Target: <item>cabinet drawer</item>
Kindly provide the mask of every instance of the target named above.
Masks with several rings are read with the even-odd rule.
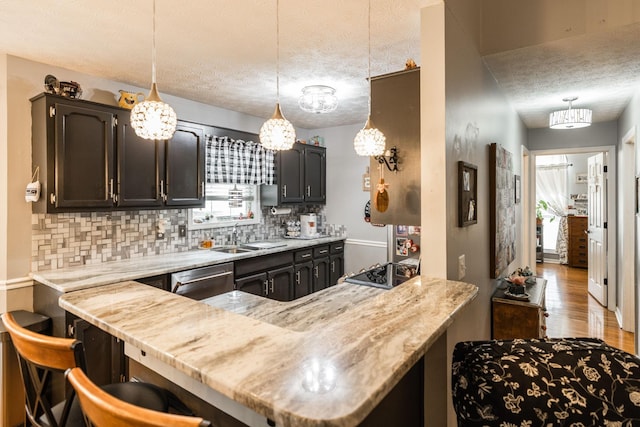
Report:
[[[299,263],[308,261],[312,260],[313,255],[313,251],[310,247],[308,249],[296,251],[294,254],[294,261],[295,263]]]
[[[344,252],[344,242],[341,241],[341,242],[332,243],[330,246],[330,253],[333,254],[339,254]]]
[[[283,252],[275,254],[242,260],[234,262],[235,276],[239,277],[251,274],[281,266],[293,263],[293,252]]]
[[[325,257],[329,255],[329,251],[330,249],[328,245],[323,246],[313,247],[313,257],[316,258]]]

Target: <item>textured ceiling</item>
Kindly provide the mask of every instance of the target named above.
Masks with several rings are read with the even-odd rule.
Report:
[[[632,95],[640,89],[640,24],[632,24],[601,33],[584,35],[485,56],[485,62],[528,128],[548,127],[549,113],[554,110],[566,109],[568,105],[561,99],[577,96],[578,100],[573,103],[573,107],[593,109],[593,122],[616,120],[627,105]]]
[[[272,114],[276,98],[276,9],[274,0],[157,0],[157,81],[161,92],[265,118]],[[280,95],[283,112],[295,126],[310,129],[365,122],[367,113],[367,0],[280,0]],[[0,0],[0,52],[141,87],[149,87],[151,63],[151,1],[111,0]],[[576,106],[593,108],[595,121],[616,119],[638,83],[640,54],[640,27],[632,24],[610,32],[572,38],[489,54],[485,61],[528,127],[546,126],[549,110],[564,108],[561,99],[569,95],[579,96]],[[420,65],[420,9],[434,0],[372,0],[371,73],[375,75],[401,70],[409,57]],[[310,84],[326,84],[336,88],[340,101],[337,111],[317,116],[300,110],[296,102],[303,87]],[[501,0],[482,0],[489,3]]]

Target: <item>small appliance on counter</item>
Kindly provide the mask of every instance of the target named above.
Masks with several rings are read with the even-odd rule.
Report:
[[[304,239],[305,238],[313,238],[318,236],[317,227],[317,215],[314,213],[310,213],[308,214],[304,214],[300,215],[300,237]]]

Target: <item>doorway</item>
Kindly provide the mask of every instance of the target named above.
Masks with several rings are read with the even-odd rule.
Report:
[[[532,159],[531,178],[534,189],[532,192],[533,204],[537,203],[536,192],[537,185],[536,178],[536,162],[538,157],[552,155],[557,156],[564,155],[569,158],[576,154],[573,158],[578,159],[577,155],[581,155],[586,159],[590,154],[603,153],[607,158],[608,167],[607,171],[606,190],[610,196],[607,200],[606,207],[607,219],[607,234],[606,251],[607,255],[606,266],[607,289],[606,290],[608,310],[620,313],[617,306],[618,294],[616,276],[616,238],[617,228],[616,223],[617,219],[616,214],[616,150],[615,146],[599,146],[601,147],[567,148],[531,151]],[[585,163],[583,170],[577,168],[583,168],[576,164],[576,168],[566,165],[572,170],[567,169],[566,187],[567,203],[562,207],[566,210],[566,205],[572,205],[571,213],[584,212],[585,206],[577,206],[583,203],[573,203],[569,197],[571,195],[575,196],[575,201],[588,191],[585,184],[584,192],[580,191],[579,182],[586,178],[587,168]],[[556,262],[560,262],[560,257],[549,250],[549,256],[545,258],[543,262]],[[548,247],[555,246],[555,239],[551,237]],[[558,216],[548,212],[546,217]],[[619,317],[619,324],[623,325],[623,319]],[[585,282],[585,292],[587,292],[587,286]]]

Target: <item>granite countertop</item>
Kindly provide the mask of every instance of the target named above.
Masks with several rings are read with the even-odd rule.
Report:
[[[361,422],[443,333],[453,320],[454,315],[476,297],[478,290],[476,286],[462,282],[416,277],[390,290],[385,290],[346,283],[334,286],[291,302],[279,302],[240,292],[238,299],[232,299],[228,293],[199,302],[131,281],[65,293],[58,299],[62,308],[84,319],[162,362],[283,426],[354,426]],[[328,375],[313,375],[322,369]]]
[[[195,250],[184,252],[140,257],[92,265],[86,265],[31,273],[31,278],[35,281],[48,286],[62,293],[129,280],[134,280],[142,278],[221,263],[227,262],[313,246],[344,240],[344,237],[321,237],[314,239],[281,239],[269,240],[270,243],[280,243],[285,246],[268,249],[261,249],[235,254],[231,254],[209,250]]]

